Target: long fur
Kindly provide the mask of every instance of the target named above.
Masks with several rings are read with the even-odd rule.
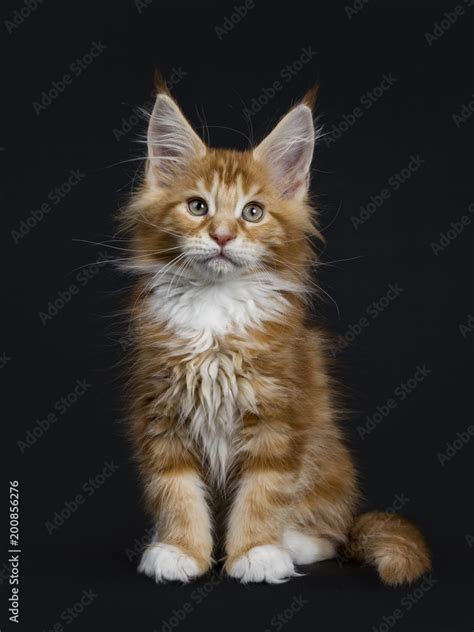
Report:
[[[209,149],[199,140],[168,93],[158,95],[148,133],[149,158],[143,183],[122,216],[123,227],[130,233],[131,256],[127,266],[137,278],[131,304],[135,342],[130,430],[149,509],[158,530],[138,569],[158,581],[187,581],[207,571],[223,553],[227,573],[243,582],[262,581],[277,583],[295,575],[295,566],[335,556],[340,549],[376,566],[383,580],[390,584],[415,580],[430,567],[429,553],[420,533],[404,519],[371,513],[356,519],[359,497],[354,465],[339,427],[336,392],[330,376],[326,334],[308,324],[307,297],[312,292],[311,268],[315,258],[311,239],[319,237],[315,212],[308,202],[308,181],[315,134],[309,105],[314,95],[297,105],[256,149],[243,152]],[[241,213],[247,203],[258,203],[266,210],[260,223],[244,222]],[[189,213],[189,200],[198,197],[206,201],[207,213],[200,218]],[[226,235],[225,257],[215,235]]]

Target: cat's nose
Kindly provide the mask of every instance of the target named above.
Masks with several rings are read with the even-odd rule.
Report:
[[[228,231],[221,231],[217,230],[209,234],[211,238],[216,241],[219,246],[224,247],[228,242],[232,241],[236,236]]]

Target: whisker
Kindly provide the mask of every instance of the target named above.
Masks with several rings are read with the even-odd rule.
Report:
[[[131,310],[131,318],[133,318],[138,305],[141,298],[145,293],[152,289],[157,280],[159,276],[166,272],[169,267],[187,255],[184,253],[182,253],[176,257],[169,262],[162,268],[159,269],[156,273],[152,275],[148,282],[144,284],[144,286],[138,296]]]
[[[120,165],[132,162],[140,161],[144,161],[148,158],[144,157],[139,157],[135,158],[127,159],[114,163],[110,164],[105,166],[104,169],[108,169],[113,167],[120,166]]]
[[[108,244],[104,242],[97,242],[89,240],[72,238],[72,241],[81,243],[85,243],[91,245],[101,246],[107,248],[129,252],[134,252],[134,250],[132,249],[115,246]]]
[[[68,276],[82,269],[93,266],[94,265],[99,265],[109,263],[114,263],[126,261],[128,260],[126,258],[122,258],[120,259],[110,259],[97,261],[93,261],[89,263],[79,266],[68,272],[66,276]]]
[[[211,143],[210,139],[209,128],[203,107],[200,112],[197,107],[196,108],[197,114],[199,119],[201,123],[201,127],[197,129],[202,129],[204,132],[203,136],[204,136],[206,143],[209,147]]]
[[[170,229],[166,229],[162,226],[159,226],[155,224],[146,218],[143,214],[144,213],[139,213],[142,218],[144,222],[158,230],[177,237],[183,237],[184,235],[183,233],[179,233],[171,230]]]
[[[311,279],[307,277],[306,281],[322,292],[324,294],[332,301],[336,308],[338,316],[338,320],[340,320],[340,311],[337,303],[333,297],[320,286]],[[272,258],[277,262],[289,268],[294,271],[297,275],[301,273],[293,266],[287,262],[281,260],[275,257]]]
[[[73,239],[72,241],[85,243],[123,251],[125,252],[138,253],[143,253],[151,255],[155,254],[159,254],[170,251],[175,250],[179,250],[181,246],[176,246],[164,249],[156,250],[139,249],[129,248],[125,248],[112,245],[105,242],[97,242],[81,239]]]
[[[329,224],[324,227],[321,228],[320,231],[323,232],[331,227],[336,220],[342,207],[342,201],[340,201],[338,208],[335,215],[332,219]]]
[[[311,265],[320,266],[331,266],[336,264],[339,263],[366,258],[368,256],[366,255],[358,255],[360,256],[355,256],[353,257],[336,260],[332,260],[327,262],[315,262]]]
[[[250,138],[244,133],[237,129],[225,126],[211,125],[213,126],[206,126],[207,129],[211,128],[228,130],[238,134],[244,137],[247,141],[250,147],[252,146],[252,142]],[[202,127],[198,129],[203,129],[203,127]]]
[[[175,279],[178,283],[183,274],[186,269],[191,263],[195,258],[196,257],[191,257],[187,256],[184,261],[184,264],[180,264],[180,266],[178,266],[178,272],[172,278],[166,295],[166,299],[167,299],[171,291],[172,286]]]

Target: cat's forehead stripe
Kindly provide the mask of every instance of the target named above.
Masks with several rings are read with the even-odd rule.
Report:
[[[218,209],[222,209],[233,210],[236,217],[240,216],[244,204],[255,196],[261,191],[261,187],[255,184],[247,187],[248,183],[242,172],[235,171],[232,182],[224,180],[222,171],[216,169],[210,174],[210,178],[206,183],[203,179],[196,181],[196,188],[208,202],[209,206],[209,215],[214,216]]]

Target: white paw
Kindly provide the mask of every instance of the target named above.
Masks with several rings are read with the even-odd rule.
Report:
[[[239,579],[242,583],[255,582],[280,583],[296,575],[292,561],[288,552],[273,545],[262,545],[250,549],[248,553],[242,556],[235,561],[228,570],[228,574],[232,577]]]
[[[310,564],[315,562],[333,558],[336,554],[336,549],[333,543],[325,538],[311,537],[294,529],[288,529],[284,532],[282,544],[284,548],[288,550],[292,560],[296,564],[301,565]]]
[[[144,552],[137,571],[143,573],[157,582],[174,581],[188,582],[200,574],[199,568],[197,562],[178,548],[171,545],[159,543],[152,543]]]

